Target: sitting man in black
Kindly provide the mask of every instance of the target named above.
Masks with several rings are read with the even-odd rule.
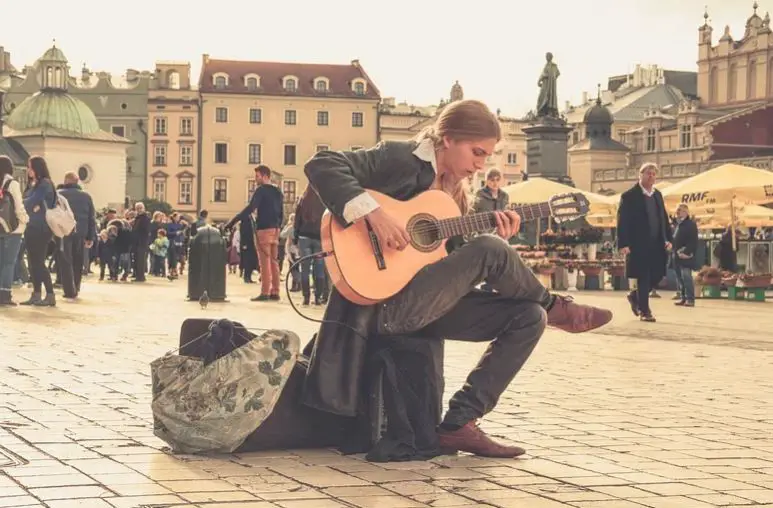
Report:
[[[603,326],[611,320],[612,312],[575,303],[570,298],[551,294],[505,241],[518,232],[521,218],[513,211],[497,211],[497,235],[479,235],[451,252],[449,256],[421,270],[401,292],[378,306],[360,306],[346,302],[334,291],[318,338],[307,383],[306,403],[323,410],[351,415],[354,396],[351,388],[360,373],[350,371],[363,366],[351,354],[340,354],[346,361],[338,360],[342,370],[338,386],[308,388],[321,380],[320,371],[331,369],[334,354],[322,359],[317,353],[353,338],[340,326],[327,324],[336,320],[361,331],[361,335],[375,334],[386,336],[410,334],[467,341],[491,341],[489,347],[460,390],[451,399],[450,408],[438,430],[440,446],[443,451],[464,451],[484,456],[513,457],[524,453],[523,448],[495,443],[474,422],[493,409],[498,400],[532,352],[547,325],[577,334]],[[468,177],[481,170],[501,137],[499,121],[485,105],[477,101],[465,100],[446,105],[434,126],[421,133],[416,140],[405,142],[382,142],[373,148],[347,152],[320,151],[304,167],[311,184],[332,214],[344,225],[366,218],[383,246],[402,250],[410,241],[406,232],[364,189],[372,189],[403,201],[431,188],[443,190],[453,197],[464,214],[469,210],[464,184]],[[473,289],[484,281],[496,292],[480,292]]]

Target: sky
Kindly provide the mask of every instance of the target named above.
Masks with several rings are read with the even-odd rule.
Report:
[[[736,40],[742,37],[746,20],[752,13],[753,0],[553,0],[533,3],[522,0],[482,0],[453,2],[448,0],[392,0],[374,3],[363,0],[298,0],[283,2],[220,0],[212,3],[175,0],[133,0],[108,7],[104,0],[41,0],[34,2],[9,1],[3,11],[18,22],[3,24],[0,40],[17,68],[32,64],[55,41],[70,60],[71,73],[78,74],[84,62],[91,70],[123,74],[127,68],[152,71],[156,60],[191,61],[193,80],[197,82],[203,53],[219,59],[336,63],[360,62],[384,96],[418,105],[434,104],[447,96],[456,79],[464,87],[465,97],[479,99],[508,116],[520,116],[535,107],[538,94],[537,81],[548,51],[552,52],[561,72],[558,84],[559,106],[567,100],[578,103],[583,91],[595,92],[597,83],[605,84],[608,77],[632,71],[636,64],[656,64],[669,70],[696,70],[698,27],[703,24],[704,7],[709,11],[715,45],[727,24]],[[773,0],[760,0],[758,14],[773,10]]]

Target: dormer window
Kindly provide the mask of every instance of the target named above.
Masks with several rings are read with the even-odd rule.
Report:
[[[253,74],[245,76],[245,87],[250,91],[257,91],[260,86],[260,80],[259,76]]]
[[[298,87],[298,81],[296,77],[292,76],[284,77],[283,83],[283,87],[286,91],[291,92],[296,92]]]
[[[327,79],[325,78],[317,78],[315,81],[314,87],[317,93],[325,93],[327,92],[329,88],[329,84]]]
[[[227,75],[223,73],[218,73],[213,76],[213,84],[216,89],[224,89],[228,87],[229,80]]]
[[[366,84],[364,80],[359,79],[352,82],[352,89],[355,94],[357,95],[364,96],[366,93],[367,89]]]

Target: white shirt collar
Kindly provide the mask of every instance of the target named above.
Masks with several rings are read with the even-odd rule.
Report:
[[[649,191],[646,189],[640,184],[639,185],[640,187],[645,196],[650,197],[652,197],[654,194],[655,190],[656,190],[654,186],[653,186],[652,190]]]
[[[420,159],[431,164],[436,174],[438,174],[436,154],[434,145],[431,139],[426,138],[421,141],[413,152],[414,155]]]

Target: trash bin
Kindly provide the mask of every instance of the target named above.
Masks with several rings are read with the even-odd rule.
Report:
[[[188,301],[198,301],[206,289],[209,301],[226,301],[226,293],[227,250],[225,241],[218,229],[210,226],[199,227],[196,235],[191,239],[188,263]]]

